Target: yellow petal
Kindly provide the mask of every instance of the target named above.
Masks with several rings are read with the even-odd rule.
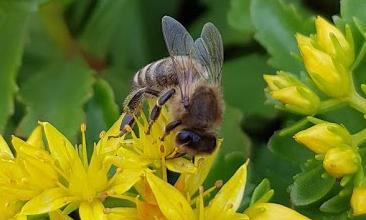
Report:
[[[56,159],[66,175],[70,175],[69,174],[70,167],[73,161],[74,160],[79,157],[78,156],[77,151],[75,150],[73,146],[65,136],[49,123],[45,122],[41,123],[42,127],[43,126],[45,133],[46,138],[48,143],[48,147],[51,153],[52,157]]]
[[[190,205],[187,201],[185,197],[176,189],[171,185],[161,179],[150,173],[146,173],[146,177],[149,184],[158,203],[158,205],[165,217],[169,220],[194,220],[195,218],[193,211]]]
[[[229,215],[237,210],[242,200],[246,183],[248,161],[241,166],[229,180],[221,189],[216,195],[208,207],[206,211],[206,219],[224,219],[228,215]]]
[[[120,127],[124,114],[122,114],[118,120],[112,125],[110,129],[101,136],[101,138],[97,144],[96,149],[98,149],[98,152],[102,154],[107,153],[115,152],[120,144],[120,140],[123,138],[109,138],[112,136],[117,136],[120,132]]]
[[[0,135],[0,158],[3,154],[5,157],[14,158],[13,154],[10,149],[3,137],[4,136]]]
[[[108,212],[108,220],[122,220],[120,219],[129,220],[140,220],[138,213],[136,208],[128,208],[122,207],[124,208],[114,208],[108,209],[107,214]],[[146,220],[145,218],[144,220]]]
[[[166,160],[166,165],[169,170],[174,172],[181,173],[188,173],[192,174],[196,172],[197,169],[191,161],[181,157],[180,157],[178,158],[177,158]]]
[[[163,214],[157,205],[141,201],[138,200],[136,204],[138,213],[139,219],[148,220],[166,219],[165,218]]]
[[[105,220],[107,219],[107,215],[105,215],[104,211],[104,207],[102,203],[98,200],[95,200],[90,203],[88,202],[83,202],[80,204],[79,211],[80,219],[83,220]]]
[[[353,191],[351,199],[351,203],[352,211],[353,216],[363,215],[366,214],[366,187],[364,186],[358,186],[354,188]]]
[[[26,215],[33,215],[45,213],[53,211],[58,209],[75,200],[75,198],[71,196],[68,195],[66,191],[60,188],[53,188],[45,191],[40,194],[26,203],[23,207],[21,211],[21,214]]]
[[[73,220],[72,218],[67,215],[62,213],[60,210],[57,210],[49,213],[50,220]]]
[[[36,147],[40,148],[44,148],[43,135],[42,126],[38,125],[32,132],[28,139],[27,138],[27,143],[28,143],[33,146]]]
[[[220,149],[222,141],[220,139],[219,141],[216,148],[216,149],[211,155],[203,156],[196,156],[195,159],[195,166],[197,167],[197,171],[193,174],[185,173],[181,174],[177,181],[176,180],[175,187],[178,189],[184,194],[189,193],[189,195],[193,195],[203,183],[205,180],[217,155]]]
[[[249,216],[250,220],[280,220],[278,219],[285,220],[308,220],[310,219],[293,210],[281,205],[272,203],[257,203],[245,211],[245,215],[246,214]]]
[[[140,180],[142,173],[143,175],[143,170],[139,169],[126,169],[121,172],[118,172],[113,178],[111,183],[110,184],[110,188],[106,191],[113,195],[114,194],[115,194],[119,195],[124,193],[130,189],[138,180]]]

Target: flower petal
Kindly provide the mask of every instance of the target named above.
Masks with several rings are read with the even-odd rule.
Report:
[[[105,215],[104,211],[104,207],[102,203],[98,200],[95,200],[90,203],[86,202],[82,202],[80,205],[79,209],[79,213],[81,220],[105,220],[107,219],[107,215]]]
[[[8,145],[4,139],[2,135],[0,135],[0,157],[3,154],[10,157],[11,158],[15,157],[13,155],[13,154],[10,149]]]
[[[139,219],[149,220],[164,219],[166,219],[165,218],[159,207],[157,205],[141,201],[137,200],[137,203],[136,203]]]
[[[249,216],[250,220],[279,220],[277,219],[286,220],[306,220],[310,219],[293,210],[284,206],[278,204],[270,203],[257,203],[251,207],[246,210],[245,213]]]
[[[165,217],[169,220],[194,220],[195,218],[193,211],[190,205],[184,196],[176,189],[171,185],[159,178],[152,174],[147,172],[146,175],[147,180],[150,186],[157,201],[158,205]]]
[[[224,219],[226,215],[230,215],[237,210],[239,206],[243,196],[246,183],[248,161],[241,166],[229,180],[221,189],[216,195],[209,205],[206,210],[206,219]]]
[[[26,203],[23,207],[21,211],[21,214],[26,215],[32,215],[45,213],[53,211],[58,209],[75,200],[75,197],[72,197],[68,195],[66,191],[60,188],[53,188],[43,192]]]
[[[143,173],[143,170],[139,169],[126,169],[121,172],[117,172],[112,180],[110,188],[107,191],[111,194],[115,194],[119,195],[124,193],[132,187],[140,178]]]
[[[73,220],[72,218],[67,215],[62,213],[60,210],[55,210],[57,211],[53,211],[49,213],[49,216],[50,220]]]
[[[195,166],[197,167],[197,171],[193,174],[185,173],[181,174],[175,184],[175,187],[179,189],[179,190],[184,193],[182,194],[189,193],[189,195],[193,195],[203,183],[205,180],[217,155],[218,151],[219,152],[222,141],[219,141],[216,148],[215,152],[210,155],[206,156],[199,156],[195,157]]]
[[[39,125],[33,130],[31,134],[27,140],[27,143],[35,147],[44,149],[43,134],[42,127]]]
[[[197,169],[191,161],[182,157],[178,157],[180,158],[177,158],[166,160],[166,165],[169,170],[174,172],[181,173],[187,173],[194,174],[197,170]]]
[[[128,208],[122,207],[124,208],[114,208],[108,209],[108,220],[118,220],[122,219],[133,220],[139,220],[142,218],[139,218],[138,213],[136,208]]]
[[[114,152],[120,144],[120,142],[121,138],[109,138],[112,136],[117,136],[120,132],[120,127],[124,114],[122,114],[118,120],[113,124],[109,130],[102,135],[100,140],[97,144],[96,148],[94,148],[99,150],[97,151],[101,154],[112,152]]]
[[[48,146],[52,156],[59,162],[61,168],[62,168],[66,175],[69,175],[69,169],[71,165],[73,160],[78,157],[77,152],[74,148],[73,146],[65,136],[49,123],[47,122],[42,122],[41,125],[43,126],[45,134],[48,144]]]

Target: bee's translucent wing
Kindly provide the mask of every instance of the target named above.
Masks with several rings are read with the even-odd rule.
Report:
[[[221,84],[221,80],[223,61],[223,48],[222,39],[220,34],[216,27],[212,23],[208,23],[204,25],[202,30],[201,37],[195,41],[196,50],[195,52],[197,57],[200,61],[202,65],[208,70],[203,74],[203,77],[212,83]]]
[[[196,51],[195,44],[191,36],[183,26],[179,22],[172,18],[168,16],[164,16],[162,19],[162,28],[165,41],[168,50],[174,66],[177,77],[179,82],[179,86],[181,90],[182,98],[184,103],[188,103],[188,97],[189,87],[193,81],[197,76],[194,75],[194,65],[192,59],[195,59],[196,55]]]

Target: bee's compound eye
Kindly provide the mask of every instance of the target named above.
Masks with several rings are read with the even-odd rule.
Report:
[[[199,135],[193,131],[184,129],[177,134],[176,139],[177,143],[181,145],[185,144],[186,145],[190,145],[198,143],[201,139]]]

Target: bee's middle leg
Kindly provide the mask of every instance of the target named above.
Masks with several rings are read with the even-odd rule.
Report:
[[[149,134],[152,126],[159,116],[160,115],[162,106],[167,103],[167,102],[175,93],[175,89],[173,88],[171,88],[158,97],[156,103],[151,111],[150,115],[150,119],[147,130],[147,131],[144,133]]]
[[[126,133],[128,132],[127,126],[132,128],[135,121],[135,117],[136,111],[141,102],[142,99],[144,94],[148,94],[152,96],[158,97],[159,93],[160,92],[150,89],[146,88],[142,88],[137,90],[127,97],[124,104],[124,112],[125,114],[122,120],[120,127],[120,132],[119,134],[115,136],[110,136],[117,138],[122,136]]]

